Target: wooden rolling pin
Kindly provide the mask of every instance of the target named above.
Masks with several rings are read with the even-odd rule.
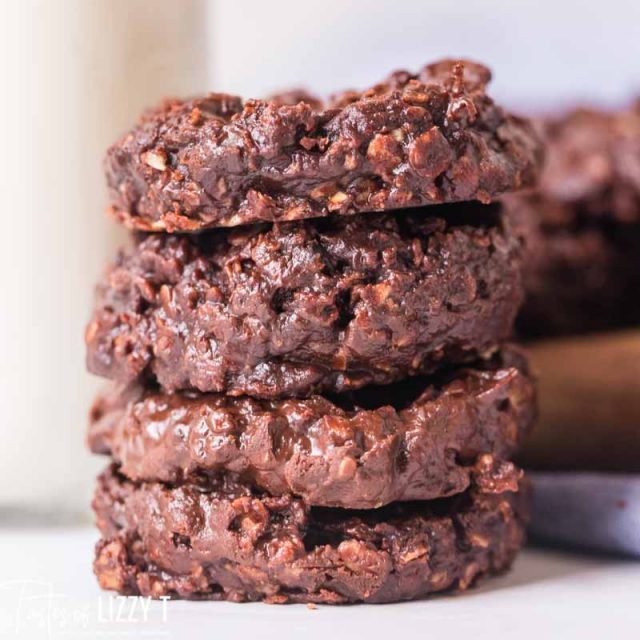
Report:
[[[538,424],[525,445],[520,461],[525,467],[549,470],[588,470],[629,472],[640,471],[640,330],[627,331],[541,341],[527,345],[531,359],[533,372],[538,377],[540,414]]]

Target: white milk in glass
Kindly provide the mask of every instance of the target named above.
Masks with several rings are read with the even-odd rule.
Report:
[[[106,199],[101,163],[105,148],[136,120],[143,107],[154,105],[162,96],[190,94],[205,89],[206,55],[202,31],[204,4],[196,0],[23,0],[3,4],[0,30],[1,100],[0,206],[2,249],[0,253],[0,518],[19,512],[38,512],[59,515],[83,513],[87,508],[96,471],[107,462],[93,458],[84,448],[86,417],[92,396],[101,383],[84,372],[83,330],[89,316],[94,282],[126,234],[104,215]]]

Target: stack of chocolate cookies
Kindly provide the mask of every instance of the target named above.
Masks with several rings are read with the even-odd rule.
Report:
[[[522,245],[495,196],[533,183],[540,163],[540,144],[529,123],[505,113],[484,92],[491,75],[482,65],[444,60],[413,75],[401,71],[365,92],[347,92],[325,103],[292,93],[264,101],[220,95],[163,104],[109,150],[106,165],[114,215],[138,234],[105,273],[86,335],[89,370],[115,381],[93,405],[89,439],[91,450],[112,457],[112,465],[99,478],[94,507],[101,533],[94,568],[102,587],[124,593],[188,598],[323,603],[398,601],[471,585],[478,577],[507,569],[523,541],[526,506],[521,473],[509,460],[534,419],[534,390],[524,357],[507,345],[522,298]]]

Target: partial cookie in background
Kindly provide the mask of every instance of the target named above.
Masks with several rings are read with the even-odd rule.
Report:
[[[517,324],[520,335],[530,337],[573,334],[636,325],[640,325],[640,157],[640,102],[626,111],[608,112],[578,110],[542,123],[548,147],[546,164],[539,187],[534,193],[508,195],[503,200],[522,226],[528,247],[524,278],[527,296]]]
[[[125,390],[115,387],[95,401],[88,440],[92,452],[111,455],[121,473],[133,481],[202,482],[224,475],[242,478],[243,482],[277,497],[289,493],[302,497],[308,505],[366,509],[379,507],[394,501],[429,500],[464,492],[472,482],[485,483],[499,480],[501,461],[509,460],[529,430],[535,415],[534,385],[527,371],[526,362],[518,352],[509,349],[486,364],[426,378],[415,378],[384,387],[372,387],[340,397],[260,401],[249,398],[187,393],[168,395],[135,387]]]
[[[521,246],[499,204],[463,203],[442,207],[247,227],[180,236],[154,234],[139,238],[106,272],[98,288],[96,308],[86,333],[89,371],[123,383],[154,379],[166,390],[193,389],[262,398],[300,396],[323,392],[343,392],[372,384],[382,384],[490,355],[511,335],[514,318],[522,301]]]
[[[195,231],[206,228],[339,215],[471,200],[484,201],[531,184],[538,173],[542,147],[529,123],[504,112],[485,92],[491,74],[484,66],[466,61],[446,60],[426,66],[415,75],[402,71],[364,92],[348,92],[323,104],[296,93],[265,101],[215,94],[187,101],[169,101],[144,116],[140,124],[109,149],[105,164],[114,216],[131,228],[158,231]],[[303,98],[294,104],[282,103]]]
[[[518,492],[520,473],[512,467],[499,484],[490,487],[476,488],[452,498],[428,502],[398,503],[377,510],[347,511],[336,509],[308,508],[302,500],[290,496],[272,497],[253,493],[244,485],[228,482],[205,491],[193,485],[170,487],[155,483],[134,484],[120,476],[114,467],[101,475],[93,505],[103,539],[97,544],[94,568],[101,587],[129,595],[241,601],[340,603],[364,601],[374,603],[412,599],[447,590],[464,590],[481,577],[508,569],[524,540],[525,496]]]
[[[614,111],[601,111],[585,109],[578,109],[565,115],[547,120],[544,124],[544,135],[548,148],[539,190],[543,197],[567,207],[542,214],[546,224],[557,226],[565,226],[571,223],[601,220],[612,220],[618,223],[638,223],[640,219],[640,100],[626,110]]]

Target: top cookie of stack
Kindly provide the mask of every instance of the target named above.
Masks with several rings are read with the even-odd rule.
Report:
[[[397,71],[385,81],[363,92],[346,92],[324,103],[309,98],[287,105],[296,94],[267,100],[247,100],[219,93],[187,101],[171,100],[144,116],[138,126],[107,151],[106,169],[114,216],[133,229],[153,231],[196,231],[207,228],[235,226],[263,221],[280,221],[394,209],[468,200],[484,201],[533,183],[540,158],[540,146],[528,123],[502,111],[484,91],[491,76],[488,68],[469,62],[446,60],[426,66],[416,75]]]

